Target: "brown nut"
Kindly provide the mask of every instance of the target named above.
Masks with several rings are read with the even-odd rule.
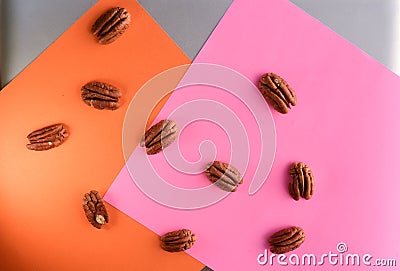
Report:
[[[170,120],[161,120],[161,121],[152,126],[149,130],[147,130],[145,134],[142,138],[140,144],[141,147],[146,147],[147,149],[146,151],[148,155],[152,155],[160,152],[167,147],[172,144],[177,137],[179,132],[178,126],[174,121]]]
[[[194,243],[196,240],[196,236],[190,230],[186,229],[182,229],[180,230],[174,231],[167,233],[160,237],[161,243],[161,247],[165,250],[169,252],[177,252],[184,251],[192,247]]]
[[[237,186],[243,182],[243,178],[238,170],[229,164],[218,161],[214,161],[214,162],[209,164],[205,172],[209,180],[223,190],[230,192],[234,192],[237,190]]]
[[[86,216],[89,222],[95,227],[99,229],[101,229],[102,225],[109,222],[109,219],[106,207],[105,206],[102,198],[99,192],[93,190],[88,193],[85,194],[82,201],[82,205]]]
[[[297,163],[293,163],[289,170],[289,173],[293,181],[289,183],[289,192],[293,199],[298,200],[302,197],[307,200],[311,198],[314,192],[315,183],[314,181],[314,177],[311,170],[308,166],[301,162]]]
[[[62,144],[69,135],[69,134],[65,125],[60,123],[61,124],[56,124],[44,127],[35,131],[27,135],[29,142],[26,146],[28,149],[36,151],[43,151],[48,150],[52,148],[57,147]]]
[[[114,41],[126,31],[130,24],[131,20],[131,16],[129,12],[124,8],[119,7],[115,7],[108,10],[97,19],[93,25],[91,30],[92,34],[96,36],[98,43],[103,44],[108,44]]]
[[[294,92],[284,79],[277,75],[273,73],[267,73],[262,76],[259,81],[258,87],[261,93],[265,99],[274,109],[283,114],[289,113],[290,106],[295,106],[297,102],[296,96]]]
[[[118,88],[106,83],[94,81],[95,82],[90,82],[84,85],[81,89],[81,96],[84,102],[88,105],[100,110],[106,109],[109,110],[113,110],[117,109],[120,105],[118,101],[121,96],[121,93]]]
[[[289,228],[284,229],[277,232],[270,237],[268,241],[271,246],[270,251],[275,254],[283,254],[291,251],[299,247],[305,240],[305,234],[303,230],[299,227],[294,226]]]

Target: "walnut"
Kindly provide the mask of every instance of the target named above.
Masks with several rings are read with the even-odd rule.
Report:
[[[293,250],[297,248],[304,242],[305,238],[306,237],[304,232],[301,228],[293,226],[294,227],[287,228],[279,231],[272,235],[268,240],[271,246],[270,251],[275,254],[283,254]]]
[[[140,144],[141,147],[146,147],[146,151],[148,155],[152,155],[156,154],[160,152],[174,142],[177,137],[178,137],[179,131],[177,124],[172,120],[162,120],[157,123],[147,130],[145,134],[142,138]]]
[[[130,25],[131,20],[131,16],[129,12],[124,8],[119,7],[115,7],[108,10],[104,13],[97,19],[93,25],[91,30],[92,34],[96,36],[98,43],[103,44],[108,44],[113,42],[125,32]]]
[[[89,222],[95,227],[99,229],[101,229],[102,225],[109,222],[109,219],[106,207],[105,206],[102,198],[99,192],[93,190],[88,193],[85,194],[82,201],[82,205],[86,216]]]
[[[311,198],[314,193],[314,185],[315,187],[314,177],[311,170],[308,166],[301,162],[297,163],[293,163],[289,170],[290,176],[291,174],[292,181],[289,185],[289,192],[293,199],[298,200],[302,197],[307,200]]]
[[[182,229],[180,230],[174,231],[167,233],[160,237],[161,243],[161,247],[165,250],[169,252],[177,252],[184,251],[192,247],[194,243],[196,240],[196,236],[190,230],[186,229]]]
[[[116,87],[106,83],[102,82],[93,81],[86,84],[81,88],[81,96],[83,101],[88,105],[100,110],[106,109],[107,110],[114,110],[118,109],[120,105],[119,103],[119,99],[121,96],[120,90]]]
[[[26,146],[28,149],[36,151],[43,151],[51,149],[57,147],[63,143],[69,135],[69,134],[65,125],[60,123],[61,124],[56,124],[44,127],[35,131],[31,133],[27,136],[29,142]]]
[[[273,73],[268,73],[263,75],[259,81],[258,87],[265,100],[274,107],[274,109],[283,114],[288,113],[291,105],[294,106],[297,104],[297,99],[295,93],[285,80],[279,76]]]
[[[205,172],[210,181],[216,185],[223,190],[230,192],[235,192],[239,184],[243,183],[243,179],[239,171],[235,168],[229,164],[218,161],[214,161],[214,162],[209,164]]]

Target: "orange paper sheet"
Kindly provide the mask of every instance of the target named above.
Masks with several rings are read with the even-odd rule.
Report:
[[[136,91],[148,80],[158,73],[175,66],[190,63],[188,58],[135,0],[101,0],[4,89],[0,93],[0,204],[2,211],[2,222],[0,226],[0,270],[196,270],[203,268],[201,263],[184,253],[174,254],[167,253],[160,249],[157,235],[109,205],[110,223],[98,230],[91,226],[84,215],[81,204],[83,194],[94,188],[104,194],[124,164],[122,149],[122,126],[126,110]],[[128,31],[115,42],[109,45],[99,45],[90,32],[91,25],[102,12],[113,6],[124,6],[132,15],[132,23]],[[80,87],[91,80],[99,80],[108,82],[122,89],[121,107],[115,111],[100,111],[83,104],[80,95]],[[58,122],[64,122],[70,129],[70,136],[64,144],[57,148],[42,153],[26,150],[26,135],[36,129]],[[139,113],[137,130],[132,131],[132,140],[137,143],[146,121]]]

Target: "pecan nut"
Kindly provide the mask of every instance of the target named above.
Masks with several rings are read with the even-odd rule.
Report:
[[[292,227],[281,230],[272,235],[268,240],[271,246],[270,251],[275,254],[283,254],[291,251],[299,247],[305,240],[305,234],[303,230],[299,227],[292,226]]]
[[[279,76],[273,73],[267,73],[260,78],[258,86],[261,93],[265,99],[274,109],[283,114],[288,113],[291,106],[296,106],[297,100],[295,93],[285,80]]]
[[[56,124],[44,127],[35,131],[27,135],[29,142],[26,146],[28,149],[36,151],[43,151],[51,149],[60,145],[65,141],[69,134],[65,125],[60,123],[61,124]]]
[[[230,192],[234,192],[237,190],[237,186],[243,182],[243,179],[239,171],[234,167],[226,163],[224,163],[219,161],[215,161],[209,164],[205,172],[209,180],[223,190]]]
[[[109,219],[106,207],[105,206],[102,198],[99,192],[93,190],[88,193],[85,194],[82,201],[82,205],[86,216],[89,222],[95,227],[99,229],[101,229],[102,225],[109,222]]]
[[[140,144],[141,147],[146,147],[146,151],[148,155],[152,155],[157,153],[161,151],[173,143],[177,137],[179,132],[179,128],[175,122],[171,120],[161,120],[161,121],[152,126],[149,130],[147,130],[145,134],[142,138]]]
[[[121,96],[120,90],[116,87],[106,83],[94,81],[95,82],[90,82],[84,85],[81,89],[81,95],[84,102],[88,105],[100,110],[106,109],[109,110],[113,110],[117,109],[120,105],[118,101]]]
[[[298,200],[302,197],[307,200],[311,198],[314,192],[314,185],[315,187],[314,177],[311,170],[308,166],[301,162],[297,163],[293,163],[289,170],[292,180],[289,184],[289,192],[293,199]]]
[[[131,16],[129,12],[124,8],[119,7],[115,7],[108,10],[97,19],[93,25],[91,30],[92,34],[96,36],[98,43],[103,44],[108,44],[114,41],[126,31],[130,24],[131,20]]]
[[[161,247],[165,250],[169,252],[177,252],[184,251],[192,247],[196,240],[196,235],[191,232],[190,230],[186,229],[182,229],[180,230],[174,231],[167,233],[160,237],[161,243]]]

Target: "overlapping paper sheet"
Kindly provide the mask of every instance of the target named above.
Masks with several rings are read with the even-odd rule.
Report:
[[[266,182],[256,194],[248,195],[249,187],[255,174],[258,161],[250,159],[242,184],[237,191],[215,204],[195,210],[185,210],[165,206],[150,198],[136,185],[146,180],[134,180],[125,166],[106,194],[107,201],[131,217],[159,234],[181,227],[191,228],[198,236],[197,244],[187,253],[216,270],[309,270],[310,266],[301,264],[302,254],[315,254],[317,262],[312,270],[336,270],[342,268],[347,254],[358,254],[361,258],[360,265],[351,266],[352,270],[365,270],[362,255],[370,254],[369,262],[374,265],[378,259],[399,258],[400,252],[398,248],[400,219],[396,214],[400,203],[397,193],[400,187],[396,171],[400,149],[400,128],[399,115],[400,81],[397,76],[323,25],[287,1],[235,0],[193,63],[210,63],[226,66],[246,76],[255,84],[264,72],[274,72],[284,77],[297,93],[299,103],[286,115],[272,112],[276,128],[276,153],[272,168]],[[177,145],[189,162],[197,162],[201,157],[201,142],[208,140],[214,141],[217,159],[230,159],[228,134],[208,121],[201,120],[185,127]],[[241,99],[223,90],[208,86],[194,86],[174,92],[156,120],[168,117],[185,102],[196,100],[216,100],[232,110],[242,122],[246,131],[251,132],[253,127],[245,122],[246,109],[240,107]],[[268,248],[267,239],[274,231],[293,225],[303,227],[307,237],[304,244],[294,252],[300,257],[300,263],[292,265],[286,257],[287,266],[279,265],[275,259],[262,265],[256,259]],[[311,200],[295,202],[288,193],[289,167],[293,161],[301,161],[312,167],[316,182],[315,194]],[[185,174],[177,169],[185,166],[185,161],[172,166],[162,155],[151,159],[157,174],[175,186],[190,188],[207,186],[207,180],[203,174]],[[129,158],[128,165],[133,170],[147,158],[144,149],[137,148]],[[322,255],[331,253],[341,255],[335,265]],[[256,148],[261,142],[249,135],[248,145]],[[272,138],[261,138],[264,146],[273,145]],[[179,122],[185,115],[174,114]],[[179,150],[175,147],[164,152],[171,153]],[[390,266],[379,270],[393,270]],[[266,106],[263,100],[259,100],[260,105]],[[208,114],[207,108],[203,108],[204,115]]]

